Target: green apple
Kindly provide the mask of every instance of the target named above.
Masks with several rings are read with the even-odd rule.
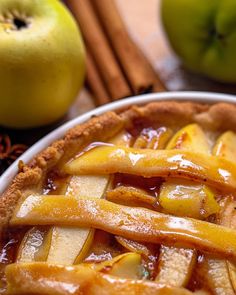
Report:
[[[51,123],[64,115],[75,98],[83,83],[85,68],[85,56],[83,44],[79,30],[72,16],[63,4],[58,0],[0,0],[0,124],[8,127],[21,128],[34,127]]]
[[[163,25],[169,39],[170,43],[177,54],[182,60],[185,66],[191,70],[219,81],[232,83],[236,81],[236,0],[162,0],[161,5],[161,12]]]

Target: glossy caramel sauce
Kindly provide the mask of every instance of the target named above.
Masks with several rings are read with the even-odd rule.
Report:
[[[56,195],[59,194],[63,194],[63,188],[67,186],[69,183],[70,178],[67,176],[62,176],[57,173],[58,172],[53,171],[49,173],[46,179],[46,181],[43,188],[43,194],[48,195],[48,194],[52,194]]]
[[[96,230],[94,237],[93,243],[91,248],[84,260],[86,262],[93,263],[97,263],[102,261],[109,260],[120,254],[124,252],[124,249],[122,249],[121,245],[117,242],[114,236],[108,233],[101,230]]]
[[[19,228],[17,229],[12,229],[5,233],[4,239],[2,242],[0,250],[0,264],[8,264],[14,262],[16,257],[17,252],[19,245],[19,244],[22,240],[25,234],[28,229],[26,228]]]
[[[139,176],[124,174],[116,174],[113,181],[113,188],[121,186],[129,186],[137,188],[139,188],[145,191],[150,195],[156,198],[160,195],[159,194],[160,187],[163,181],[163,179],[158,177],[148,178],[141,177]]]
[[[201,265],[203,264],[205,258],[203,257],[205,256],[199,253],[198,256],[195,268],[196,270],[196,272],[194,272],[189,281],[187,286],[186,287],[193,292],[199,290],[200,290],[206,286],[206,283],[204,282],[204,278],[201,273],[201,269],[202,269]]]
[[[20,244],[27,230],[26,228],[20,228],[18,229],[14,229],[8,230],[6,234],[5,232],[4,238],[0,246],[0,294],[4,293],[6,289],[6,282],[4,270],[6,265],[14,262],[16,259],[17,252]]]

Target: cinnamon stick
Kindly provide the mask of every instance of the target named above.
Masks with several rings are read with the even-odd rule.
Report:
[[[102,29],[97,16],[96,15],[91,4],[88,0],[67,0],[66,3],[73,13],[79,24],[87,46],[89,49],[96,63],[98,69],[100,73],[108,91],[112,99],[116,100],[117,99],[123,98],[131,95],[131,90],[123,74],[112,50],[109,45],[109,43]]]
[[[114,0],[92,0],[91,2],[102,24],[112,46],[120,62],[130,84],[135,94],[146,92],[154,91],[165,91],[166,89],[164,85],[144,55],[141,51],[136,45],[130,37],[127,31],[123,21],[121,17],[117,8]]]
[[[108,103],[110,101],[108,92],[107,91],[101,78],[93,59],[89,51],[87,49],[86,56],[86,81],[92,93],[95,100],[95,104],[98,106]]]

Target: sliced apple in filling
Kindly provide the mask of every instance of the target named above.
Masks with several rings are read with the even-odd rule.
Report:
[[[18,250],[17,257],[17,261],[23,262],[40,261],[45,261],[47,258],[50,245],[51,235],[51,231],[46,227],[33,227],[27,232],[22,241]]]
[[[236,268],[235,263],[229,262],[231,261],[226,261],[227,267],[229,274],[230,279],[234,292],[236,292]]]
[[[212,190],[205,185],[196,183],[189,180],[177,179],[168,179],[162,186],[160,190],[159,202],[162,207],[164,212],[173,214],[179,216],[187,216],[199,219],[207,216],[218,211],[219,210],[219,206],[215,200]],[[159,271],[156,277],[156,281],[166,284],[170,284],[174,286],[185,286],[188,282],[191,276],[197,258],[195,250],[161,246],[159,261]],[[189,150],[195,152],[210,154],[210,148],[206,137],[202,129],[196,124],[190,124],[178,131],[169,142],[166,149],[172,149]]]
[[[97,271],[104,272],[104,273],[116,276],[123,278],[136,279],[142,279],[143,275],[143,268],[141,262],[141,254],[137,253],[128,252],[117,256],[110,260],[108,260],[98,263],[92,264],[88,264],[84,263],[85,266],[88,266]]]
[[[210,147],[207,139],[204,132],[200,126],[196,124],[189,124],[183,128],[178,131],[171,139],[166,147],[166,149],[174,149],[187,150],[206,153],[206,154],[210,154]]]
[[[170,129],[165,127],[161,127],[157,129],[153,129],[147,128],[149,129],[144,129],[142,133],[140,135],[136,140],[133,146],[135,148],[140,148],[157,149],[161,149],[165,148],[166,145],[169,140],[173,134],[173,131]]]
[[[202,279],[204,285],[206,285],[209,290],[215,295],[234,295],[235,293],[232,287],[231,282],[229,278],[229,274],[227,268],[226,261],[221,259],[217,259],[208,257],[202,262],[202,264],[199,270],[200,274],[200,276]]]
[[[194,218],[199,219],[203,219],[215,213],[219,212],[220,207],[215,198],[214,191],[205,185],[193,183],[194,182],[186,180],[178,179],[173,180],[169,180],[164,183],[161,188],[160,196],[159,201],[162,207],[164,212],[172,214],[178,216],[185,216]]]
[[[227,131],[220,136],[216,142],[215,147],[214,145],[212,154],[214,155],[223,157],[233,162],[236,162],[236,137],[235,133],[231,131]]]
[[[122,186],[120,186],[112,190],[106,192],[106,199],[116,203],[118,203],[126,205],[131,205],[144,207],[154,209],[154,206],[156,202],[155,198],[149,195],[143,190],[138,188]]]
[[[192,274],[193,269],[195,265],[197,255],[195,250],[190,249],[180,248],[161,246],[159,259],[158,266],[158,274],[155,279],[158,283],[163,284],[174,286],[185,286],[188,282]]]
[[[118,261],[114,264],[109,272],[109,274],[123,278],[137,279],[141,279],[143,274],[143,269],[141,263],[141,255],[137,253],[130,253]]]
[[[136,241],[130,240],[120,236],[116,236],[116,239],[120,245],[122,245],[126,250],[141,254],[142,255],[146,257],[150,256],[151,254],[150,250],[148,248],[145,244],[140,243]]]

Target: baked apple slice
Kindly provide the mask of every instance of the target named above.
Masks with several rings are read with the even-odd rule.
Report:
[[[195,265],[197,256],[195,251],[191,249],[161,246],[160,250],[160,254],[158,264],[158,274],[154,280],[161,284],[168,284],[172,286],[178,286],[178,287],[187,285],[190,278]]]
[[[236,162],[236,153],[235,149],[236,143],[236,137],[235,133],[231,131],[226,131],[228,132],[223,133],[217,140],[215,145],[214,145],[212,154],[218,156],[224,157],[233,162]]]
[[[129,251],[130,251],[141,254],[142,255],[145,257],[147,257],[151,255],[151,253],[147,246],[144,244],[140,243],[136,241],[130,240],[120,236],[116,236],[116,240],[126,249]]]
[[[154,209],[156,202],[156,198],[152,197],[148,193],[141,189],[127,186],[118,186],[118,187],[114,189],[107,192],[106,195],[106,199],[113,202],[126,205],[130,205],[144,207],[152,209]]]
[[[213,293],[210,294],[219,295],[234,295],[235,293],[232,286],[229,276],[229,273],[227,267],[226,261],[221,259],[217,259],[213,257],[208,257],[204,259],[199,268],[199,275],[204,285]]]
[[[144,129],[143,131],[136,140],[133,146],[135,148],[154,149],[163,149],[165,148],[167,143],[173,135],[173,131],[169,128],[163,127],[161,127],[157,129]]]
[[[124,278],[131,279],[142,279],[143,275],[143,268],[141,262],[141,255],[138,253],[126,252],[128,253],[121,254],[110,260],[106,260],[106,261],[100,263],[92,264],[89,266],[91,267],[97,271],[103,272],[112,275]],[[88,265],[90,264],[86,264],[84,265]]]
[[[189,124],[178,131],[171,139],[166,147],[169,150],[174,149],[187,150],[205,153],[209,155],[211,154],[209,143],[206,136],[201,127],[197,124]]]
[[[45,261],[47,258],[50,245],[51,241],[50,242],[51,236],[51,231],[50,229],[49,231],[47,227],[33,227],[26,233],[22,241],[18,250],[17,257],[17,261],[20,262],[42,261]]]
[[[162,207],[164,212],[178,216],[185,216],[194,218],[199,219],[204,219],[213,214],[219,212],[220,207],[215,199],[215,195],[213,190],[207,186],[203,184],[197,184],[191,181],[179,179],[175,179],[166,181],[162,186],[161,189],[159,201]]]

